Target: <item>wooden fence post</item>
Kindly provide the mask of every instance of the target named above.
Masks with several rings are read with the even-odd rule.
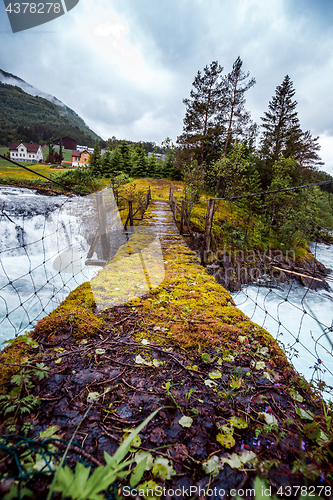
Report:
[[[177,197],[174,196],[174,200],[173,213],[175,221],[177,220]]]
[[[184,220],[186,207],[186,203],[185,200],[182,200],[181,207],[181,211],[180,228],[180,234],[183,234],[184,226]]]
[[[208,202],[207,207],[206,222],[205,226],[204,243],[201,260],[204,267],[207,263],[208,258],[208,254],[210,247],[211,236],[213,217],[214,213],[215,201],[214,199],[209,199]]]
[[[96,197],[97,203],[97,208],[99,220],[99,231],[101,239],[103,258],[106,262],[110,257],[111,252],[110,239],[107,224],[107,218],[106,213],[104,195],[102,191],[101,193],[97,193]]]
[[[128,200],[129,210],[129,217],[130,225],[133,226],[133,211],[132,200]]]
[[[148,191],[147,206],[148,206],[150,200],[152,199],[151,194],[151,190],[150,185]]]

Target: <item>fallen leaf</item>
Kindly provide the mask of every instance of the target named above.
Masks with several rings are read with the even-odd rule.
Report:
[[[45,431],[41,431],[40,434],[40,438],[44,439],[48,438],[52,436],[58,431],[60,427],[56,425],[48,427]]]
[[[248,423],[246,421],[243,417],[238,417],[234,416],[229,419],[230,424],[234,427],[235,427],[239,429],[244,429],[248,427]]]
[[[157,457],[155,461],[154,466],[152,470],[152,473],[161,477],[161,479],[171,479],[172,476],[176,474],[176,472],[172,466],[172,461],[170,466],[169,464],[169,460],[165,458],[161,457]]]
[[[135,363],[141,365],[152,366],[152,363],[151,362],[147,362],[140,354],[138,354],[135,359]]]
[[[295,409],[296,413],[300,418],[304,419],[313,420],[313,417],[311,412],[309,411],[307,411],[302,408],[296,407]]]
[[[204,382],[205,385],[212,388],[213,387],[217,385],[217,383],[212,380],[208,379],[207,378]]]
[[[248,340],[246,336],[238,336],[238,341],[242,343],[248,342]]]
[[[301,404],[304,400],[304,399],[298,392],[293,389],[291,389],[288,391],[290,395],[294,400],[300,402]]]
[[[216,436],[216,440],[226,448],[228,448],[228,449],[234,446],[235,444],[235,440],[232,435],[229,434],[227,435],[220,433]]]
[[[202,467],[205,473],[210,474],[214,477],[220,472],[221,467],[219,458],[215,455],[214,456],[210,458],[202,463]]]
[[[230,467],[238,469],[242,469],[246,463],[247,463],[256,458],[256,454],[253,452],[248,450],[244,450],[240,455],[233,453],[227,457],[222,457],[221,459],[221,463],[227,463]]]
[[[142,460],[146,459],[145,471],[146,470],[151,470],[151,469],[153,466],[154,459],[150,452],[144,451],[140,451],[135,454],[135,460],[137,464],[141,462]]]
[[[221,372],[218,370],[216,370],[211,372],[207,375],[211,378],[209,379],[220,379],[222,376]]]
[[[90,392],[87,397],[87,402],[90,403],[96,400],[97,400],[100,395],[100,393],[96,392]]]
[[[104,354],[105,354],[106,350],[105,352],[105,349],[95,349],[95,353],[99,355]]]
[[[261,412],[260,411],[258,415],[261,416],[264,421],[269,425],[276,425],[278,428],[278,421],[275,416],[269,413]]]
[[[232,389],[239,389],[242,385],[243,381],[242,378],[237,378],[239,379],[235,379],[230,382],[230,384],[229,384]]]
[[[196,365],[189,365],[185,367],[189,370],[195,371],[198,371],[198,366]]]
[[[183,427],[187,428],[191,427],[192,423],[193,423],[193,419],[190,417],[184,416],[179,420],[179,424]]]
[[[165,364],[166,363],[155,358],[153,360],[153,366],[157,367],[161,366]]]

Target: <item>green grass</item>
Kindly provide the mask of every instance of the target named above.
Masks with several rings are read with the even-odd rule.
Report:
[[[38,181],[42,180],[39,176],[20,167],[12,164],[6,160],[0,159],[0,183],[11,183],[12,180],[15,184],[20,181],[24,182],[28,181]],[[54,167],[50,167],[50,165],[45,165],[33,163],[25,162],[18,162],[24,166],[27,166],[33,170],[48,177],[49,177],[51,173],[56,171]],[[0,154],[4,156],[8,148],[4,147],[0,147]],[[44,158],[48,155],[48,148],[42,148],[43,152]],[[66,150],[67,156],[72,152]]]

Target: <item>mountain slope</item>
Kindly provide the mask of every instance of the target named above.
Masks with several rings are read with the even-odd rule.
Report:
[[[19,87],[25,92],[33,96],[42,97],[47,100],[59,106],[74,112],[69,108],[61,101],[54,96],[41,91],[33,86],[26,82],[22,79],[10,73],[4,71],[0,69],[0,82],[10,85]]]
[[[43,143],[52,137],[57,138],[63,136],[71,136],[79,143],[93,146],[96,138],[101,139],[98,135],[94,133],[76,113],[55,97],[44,93],[17,77],[0,69],[0,107],[1,111],[0,118],[0,143],[6,145],[12,140],[16,139]]]

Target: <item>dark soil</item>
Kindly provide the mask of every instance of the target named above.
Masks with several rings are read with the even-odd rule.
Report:
[[[202,356],[193,352],[189,355],[174,349],[174,345],[150,343],[148,347],[136,341],[134,336],[145,324],[148,331],[165,336],[151,320],[136,310],[123,306],[105,312],[103,326],[96,337],[85,343],[74,338],[69,327],[61,327],[58,335],[47,340],[39,338],[39,361],[51,368],[49,377],[36,383],[33,393],[42,400],[38,412],[24,419],[32,422],[34,429],[28,436],[34,437],[50,426],[59,426],[57,435],[65,440],[69,439],[88,408],[87,397],[90,392],[108,392],[96,402],[81,425],[75,439],[76,444],[69,452],[67,463],[73,466],[79,457],[94,466],[104,463],[104,450],[112,455],[122,440],[126,429],[135,427],[157,408],[165,406],[140,434],[141,442],[140,449],[151,451],[154,457],[161,456],[172,460],[176,475],[165,484],[174,487],[194,485],[222,489],[229,495],[230,488],[250,488],[259,470],[248,468],[243,471],[231,468],[227,463],[216,477],[212,478],[203,471],[201,463],[216,454],[220,457],[227,456],[228,452],[239,453],[244,449],[253,451],[261,461],[260,469],[275,490],[282,486],[297,486],[306,484],[323,485],[321,481],[307,481],[299,469],[291,473],[294,460],[307,461],[303,451],[308,445],[305,438],[300,435],[295,412],[295,402],[289,394],[290,374],[278,369],[273,361],[269,361],[267,367],[274,369],[275,377],[271,382],[258,371],[252,371],[250,366],[260,345],[256,340],[240,346],[241,354],[235,363],[225,362],[219,367],[222,377],[218,382],[224,392],[206,386],[204,380],[209,379],[215,352],[212,350],[210,359],[205,363]],[[216,437],[222,425],[228,424],[228,419],[234,415],[244,417],[249,425],[244,429],[235,429],[236,444],[230,451],[218,443]],[[33,489],[36,499],[45,499],[48,477],[43,480],[32,479],[28,486]],[[17,474],[17,465],[8,455],[0,461],[0,474]],[[259,413],[266,413],[276,416],[280,430],[264,428]],[[156,359],[166,364],[158,367],[143,366],[135,363],[135,358],[139,353],[145,359]],[[306,400],[305,406],[316,414],[320,412],[305,390],[298,386],[298,391]],[[191,428],[184,428],[178,423],[183,414],[194,418]],[[230,382],[242,377],[246,380],[246,386],[236,389],[230,388]],[[171,382],[169,396],[165,387],[167,379]],[[1,433],[6,435],[6,423],[2,422]],[[197,365],[198,371],[186,369],[190,365]],[[18,435],[23,421],[17,421]],[[189,399],[186,395],[191,389],[195,391]],[[95,349],[102,349],[104,354],[97,354]],[[255,435],[256,429],[261,429],[260,436]],[[11,386],[9,381],[6,385],[7,392]],[[55,353],[60,346],[63,350]],[[60,364],[55,362],[61,358]]]

